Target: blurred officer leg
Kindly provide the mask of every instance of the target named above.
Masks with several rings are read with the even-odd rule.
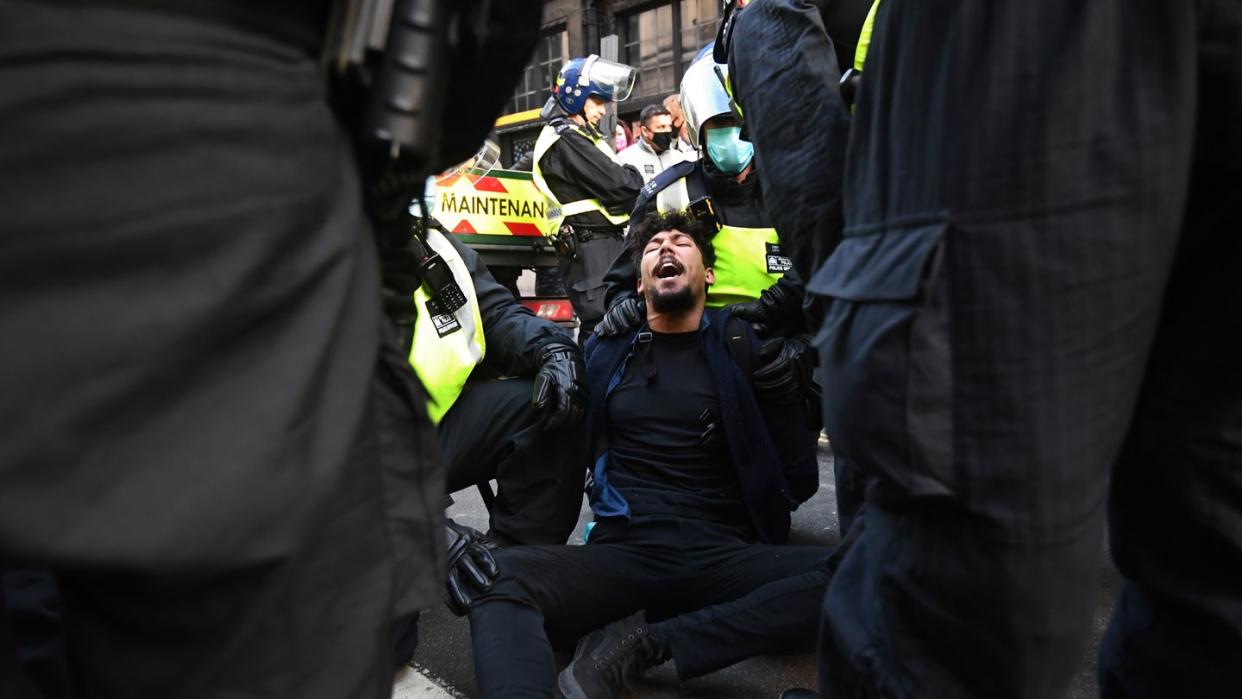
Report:
[[[821,640],[821,682],[826,696],[1061,696],[1081,663],[1098,582],[1110,472],[1128,430],[1179,242],[1196,124],[1195,5],[1055,2],[1010,4],[886,0],[881,5],[851,134],[846,236],[809,288],[829,301],[821,338],[827,432],[868,485],[864,532],[830,585]]]
[[[1161,321],[1128,440],[1113,474],[1110,518],[1112,554],[1125,580],[1100,657],[1100,687],[1104,697],[1224,696],[1238,692],[1235,669],[1242,665],[1242,369],[1242,198],[1242,4],[1234,2],[1202,2],[1190,47],[1198,62],[1197,89],[1197,117],[1190,190],[1178,254],[1161,313]]]
[[[121,8],[120,4],[0,2],[0,212],[0,338],[0,423],[0,559],[55,571],[65,597],[69,663],[76,684],[97,697],[217,696],[388,697],[394,670],[389,625],[397,614],[438,599],[437,551],[444,539],[436,521],[444,484],[403,356],[381,340],[378,269],[348,142],[328,107],[314,50],[265,30],[263,21],[242,30],[171,3],[158,10]],[[288,10],[295,31],[315,7],[240,5],[279,25]],[[375,380],[383,346],[386,375]]]

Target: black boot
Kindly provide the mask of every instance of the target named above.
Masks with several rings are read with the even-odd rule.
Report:
[[[652,636],[651,627],[646,621],[644,612],[641,611],[587,635],[578,642],[573,661],[561,672],[558,681],[559,689],[567,699],[604,699],[620,696],[627,686],[639,677],[649,668],[660,664],[672,657],[669,647]]]

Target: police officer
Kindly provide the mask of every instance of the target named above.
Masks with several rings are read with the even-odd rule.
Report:
[[[413,374],[381,315],[379,267],[355,151],[327,100],[320,60],[330,2],[0,1],[0,212],[0,297],[0,425],[0,568],[18,564],[53,572],[65,605],[66,659],[77,689],[94,697],[181,696],[389,697],[395,668],[388,636],[393,617],[439,598],[443,472]],[[539,30],[539,8],[528,3],[494,3],[458,26],[468,49],[430,71],[447,79],[449,95],[470,86],[440,135],[430,172],[468,156],[508,97]],[[11,618],[0,616],[0,696],[33,696],[15,663]],[[436,7],[458,13],[466,3],[441,3]],[[444,116],[420,101],[432,122]]]
[[[788,0],[757,3],[735,0],[726,9],[714,49],[716,61],[729,64],[726,79],[747,138],[753,142],[763,166],[758,173],[767,194],[765,204],[774,224],[780,231],[792,263],[804,280],[809,281],[840,239],[843,225],[842,188],[845,152],[850,126],[850,113],[839,86],[844,71],[866,50],[858,42],[874,0],[843,0],[819,4]],[[852,88],[858,84],[852,80],[846,84]]]
[[[829,697],[920,695],[1046,697],[1066,695],[1091,633],[1106,524],[1110,551],[1124,579],[1100,653],[1098,677],[1103,698],[1236,695],[1236,668],[1242,659],[1242,490],[1238,467],[1242,444],[1242,336],[1239,283],[1242,170],[1242,5],[1226,2],[1092,3],[1057,0],[1022,6],[982,2],[927,3],[884,0],[877,11],[850,136],[845,235],[810,286],[827,301],[821,350],[826,380],[839,387],[824,404],[830,435],[870,479],[862,537],[845,558],[825,600],[820,676]],[[804,35],[790,2],[757,3],[741,12],[730,65],[743,45],[764,44],[771,60],[814,55],[779,38]],[[763,115],[750,91],[764,84],[760,69],[738,83],[755,139],[776,139],[789,119],[787,102],[771,92]],[[818,141],[797,139],[789,146],[819,149]],[[1029,70],[1054,63],[1082,70]],[[822,101],[806,111],[828,114]]]
[[[626,100],[634,83],[634,71],[630,67],[593,56],[571,59],[561,68],[543,111],[546,121],[534,148],[532,175],[536,186],[560,207],[564,220],[558,239],[566,291],[581,322],[581,334],[590,333],[605,311],[603,278],[610,264],[623,249],[622,235],[637,196],[644,183],[637,169],[617,163],[616,154],[598,128],[610,102]]]
[[[653,209],[662,212],[685,210],[710,221],[717,258],[715,283],[708,288],[707,305],[715,308],[737,304],[733,314],[761,324],[774,341],[764,347],[759,356],[772,363],[757,370],[754,378],[761,386],[770,381],[794,381],[790,372],[807,372],[813,361],[803,335],[802,285],[782,249],[779,233],[770,223],[763,205],[764,194],[756,173],[753,146],[741,138],[728,98],[716,71],[727,70],[713,61],[709,53],[688,68],[681,84],[680,99],[691,144],[704,153],[697,161],[678,163],[653,179],[642,191],[633,213],[637,220]],[[609,310],[597,331],[603,335],[619,334],[639,323],[645,311],[635,293],[634,270],[626,255],[616,259],[607,276]]]
[[[580,430],[574,429],[583,417],[586,402],[581,351],[568,333],[516,303],[512,295],[494,279],[476,253],[432,222],[412,240],[420,282],[412,297],[417,311],[409,360],[428,392],[427,412],[438,425],[439,443],[448,464],[447,489],[449,493],[496,478],[499,488],[492,506],[489,538],[496,544],[563,544],[576,523],[581,504],[588,447]]]

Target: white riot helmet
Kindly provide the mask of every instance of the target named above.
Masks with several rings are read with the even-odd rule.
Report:
[[[730,98],[725,91],[721,81],[723,77],[727,77],[728,66],[715,63],[709,52],[688,67],[681,82],[680,99],[687,132],[691,145],[698,149],[702,149],[701,135],[703,124],[715,116],[724,115],[733,115]]]

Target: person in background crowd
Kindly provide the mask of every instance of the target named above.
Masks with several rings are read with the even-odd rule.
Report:
[[[671,94],[663,100],[663,105],[672,118],[672,128],[679,138],[673,143],[673,148],[682,152],[687,160],[692,160],[698,157],[698,153],[692,144],[690,137],[685,127],[685,121],[681,106],[679,94]]]
[[[639,126],[639,138],[632,146],[618,154],[618,160],[623,163],[635,167],[643,177],[645,183],[649,181],[675,163],[695,159],[697,153],[674,148],[674,143],[679,137],[673,126],[673,118],[667,109],[659,105],[649,105],[641,111]]]
[[[614,138],[613,140],[614,150],[619,153],[629,147],[632,142],[631,132],[629,126],[623,122],[618,122],[614,128]]]

